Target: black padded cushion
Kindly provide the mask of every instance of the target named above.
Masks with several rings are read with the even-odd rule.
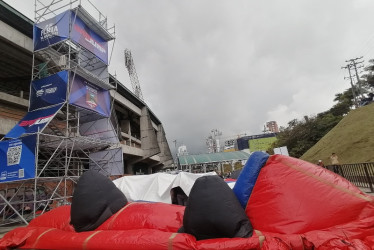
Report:
[[[252,226],[248,218],[232,190],[219,176],[203,176],[196,180],[191,190],[185,211],[183,221],[183,228],[180,228],[180,232],[183,232],[191,234],[198,240],[217,238],[230,238],[239,237],[246,238],[252,236],[253,230]]]
[[[72,224],[77,232],[88,231],[94,230],[110,217],[126,205],[128,201],[123,193],[116,187],[112,181],[103,175],[93,170],[89,170],[80,177],[74,191],[71,207],[71,220],[70,224]]]

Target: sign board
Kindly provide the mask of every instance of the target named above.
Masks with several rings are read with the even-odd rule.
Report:
[[[286,146],[281,147],[272,149],[274,150],[274,154],[277,154],[289,156],[288,150]]]
[[[21,180],[30,179],[35,177],[35,157],[36,139],[36,135],[31,135],[18,139],[14,139],[0,142],[0,182],[7,182]]]
[[[274,142],[277,140],[276,137],[267,137],[263,138],[253,139],[249,140],[249,148],[251,152],[260,151],[264,151],[268,150],[268,149],[272,144]]]

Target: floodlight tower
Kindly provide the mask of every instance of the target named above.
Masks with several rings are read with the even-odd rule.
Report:
[[[131,83],[134,93],[137,97],[143,101],[144,101],[140,85],[136,71],[134,62],[132,56],[131,52],[129,49],[125,49],[124,54],[125,60],[125,64],[128,71]]]

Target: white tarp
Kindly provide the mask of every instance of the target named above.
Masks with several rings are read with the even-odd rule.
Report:
[[[192,187],[196,179],[202,176],[211,175],[216,175],[215,172],[204,173],[200,174],[196,174],[185,172],[181,172],[176,175],[164,173],[160,173],[145,175],[125,176],[115,180],[113,182],[125,195],[128,200],[131,201],[139,200],[148,201],[158,202],[171,203],[170,189],[180,186],[187,196],[189,196]]]

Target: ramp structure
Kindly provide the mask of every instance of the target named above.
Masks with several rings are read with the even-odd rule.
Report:
[[[1,204],[0,211],[2,215],[0,225],[18,222],[28,224],[29,220],[53,207],[64,204],[68,204],[71,200],[74,184],[85,170],[94,169],[108,176],[123,175],[123,159],[122,148],[119,143],[120,135],[111,97],[109,91],[116,88],[116,83],[109,81],[108,67],[109,63],[109,43],[114,40],[115,28],[108,27],[106,17],[88,1],[84,3],[77,0],[48,1],[35,0],[35,18],[33,42],[34,48],[29,107],[27,114],[8,132],[0,143],[0,183],[5,183],[6,187],[0,195]],[[95,10],[93,16],[87,10]]]

